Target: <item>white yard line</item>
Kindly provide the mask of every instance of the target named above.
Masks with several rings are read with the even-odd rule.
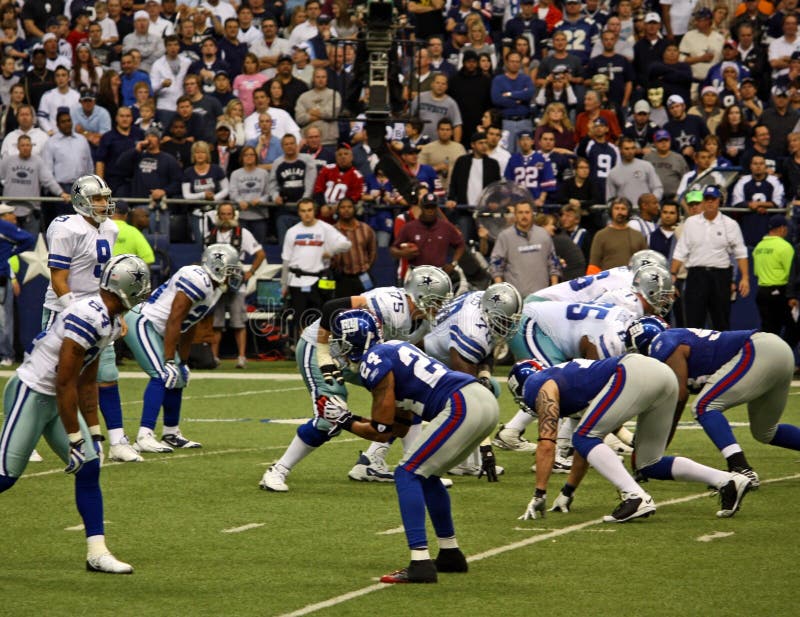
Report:
[[[471,563],[566,535],[597,525],[603,524],[602,518],[573,525],[520,541],[496,547],[469,557],[466,560]],[[307,605],[295,611],[280,615],[280,617],[299,617],[338,605],[373,592],[385,589],[394,585],[378,583],[319,602]],[[708,492],[704,492],[657,503],[659,508],[708,497]],[[781,482],[800,478],[800,473],[794,475],[771,479],[763,480],[762,484]]]
[[[735,535],[735,532],[713,532],[713,533],[700,536],[696,538],[697,541],[702,542],[710,542],[716,539],[723,538]]]
[[[383,531],[377,532],[376,531],[376,535],[392,535],[402,533],[404,532],[404,528],[401,524],[401,526]]]
[[[246,524],[241,526],[222,530],[222,533],[240,533],[252,529],[262,527],[266,524],[263,523],[252,523]]]

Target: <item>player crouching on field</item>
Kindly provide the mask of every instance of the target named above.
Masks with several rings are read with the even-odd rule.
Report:
[[[133,573],[133,567],[116,559],[106,547],[104,534],[103,503],[99,480],[102,435],[99,427],[96,377],[101,353],[120,335],[121,325],[117,317],[146,298],[150,291],[149,269],[141,259],[133,255],[120,255],[110,259],[101,271],[99,293],[74,302],[57,316],[49,328],[37,336],[28,355],[7,384],[4,393],[4,422],[0,436],[0,492],[10,489],[23,472],[29,457],[40,437],[44,436],[52,449],[67,465],[64,472],[74,474],[76,504],[84,524],[88,547],[86,567],[90,571],[123,574]]]
[[[653,499],[634,479],[610,447],[603,442],[605,435],[633,417],[637,417],[635,447],[632,459],[638,471],[648,479],[695,481],[718,488],[721,505],[717,517],[729,518],[736,513],[745,494],[751,488],[749,478],[739,473],[730,473],[708,467],[684,457],[664,456],[678,395],[678,383],[668,366],[635,353],[596,361],[579,359],[544,369],[534,360],[524,360],[513,365],[507,384],[517,403],[530,413],[538,415],[539,443],[536,453],[536,486],[534,495],[520,519],[526,520],[545,515],[547,486],[555,458],[555,446],[559,418],[580,414],[581,418],[572,438],[576,452],[570,474],[551,511],[568,512],[576,488],[591,465],[621,492],[622,501],[612,514],[604,517],[605,522],[618,523],[653,514],[656,509]]]
[[[470,454],[493,429],[499,417],[499,407],[494,395],[473,376],[451,370],[407,342],[391,341],[383,344],[381,329],[374,315],[362,308],[337,314],[331,322],[331,346],[352,363],[356,363],[362,383],[372,394],[371,418],[364,418],[352,414],[345,408],[338,410],[326,409],[326,419],[336,431],[344,429],[369,440],[383,442],[406,435],[414,414],[429,423],[428,427],[405,452],[395,471],[395,482],[403,524],[411,555],[409,566],[381,577],[383,583],[432,583],[437,581],[437,572],[466,572],[469,566],[456,541],[449,496],[439,477]],[[440,550],[435,562],[430,558],[425,528],[426,509],[435,530]]]

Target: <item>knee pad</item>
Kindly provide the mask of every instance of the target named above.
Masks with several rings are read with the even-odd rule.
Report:
[[[586,459],[593,448],[604,442],[600,437],[582,436],[575,432],[572,436],[572,443],[574,448]]]
[[[0,493],[1,493],[13,487],[17,480],[17,478],[12,477],[8,476],[0,475]]]
[[[298,437],[307,445],[311,447],[318,447],[331,440],[331,438],[325,432],[321,431],[314,427],[313,421],[309,420],[308,422],[300,426],[297,430]]]

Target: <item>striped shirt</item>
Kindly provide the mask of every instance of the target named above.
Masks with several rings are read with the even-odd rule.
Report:
[[[357,275],[368,271],[375,261],[377,248],[375,232],[366,224],[357,220],[355,229],[346,227],[340,221],[335,224],[336,229],[348,238],[352,245],[349,251],[337,255],[332,258],[331,266],[333,270],[346,274]]]

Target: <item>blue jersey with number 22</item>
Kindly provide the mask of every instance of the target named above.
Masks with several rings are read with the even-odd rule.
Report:
[[[394,375],[394,390],[397,407],[411,412],[429,422],[444,409],[453,393],[476,380],[473,376],[451,370],[409,343],[397,341],[393,341],[374,346],[368,353],[361,364],[360,375],[363,385],[371,392],[390,371]]]

